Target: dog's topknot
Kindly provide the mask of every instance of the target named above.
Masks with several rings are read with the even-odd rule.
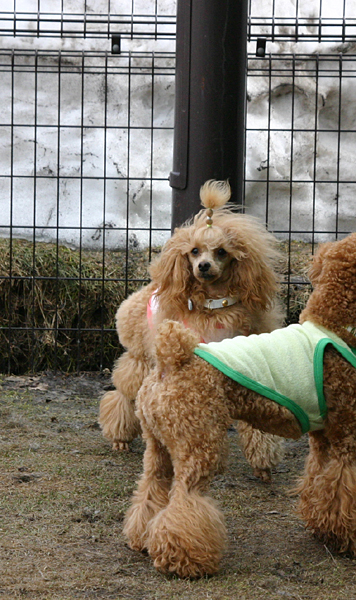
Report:
[[[229,200],[231,196],[231,189],[228,181],[217,181],[212,179],[205,182],[203,186],[200,189],[200,197],[202,205],[207,209],[216,209],[221,207],[226,204]]]

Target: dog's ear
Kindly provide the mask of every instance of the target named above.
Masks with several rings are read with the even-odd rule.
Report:
[[[186,231],[183,227],[182,229],[176,229],[174,235],[167,241],[158,257],[152,263],[150,267],[150,272],[151,278],[157,285],[158,294],[161,298],[162,302],[168,302],[174,298],[178,298],[183,295],[186,297],[188,283],[191,278],[191,272],[189,260],[186,253],[187,247],[187,242]]]
[[[313,256],[311,265],[308,272],[308,276],[313,286],[317,284],[319,278],[322,271],[322,267],[325,256],[329,250],[333,246],[333,242],[327,242],[320,245],[315,255]]]
[[[276,274],[268,262],[252,256],[247,252],[240,260],[235,258],[232,265],[231,293],[237,289],[243,305],[253,312],[257,307],[262,310],[267,310],[273,303],[274,299],[279,287]]]

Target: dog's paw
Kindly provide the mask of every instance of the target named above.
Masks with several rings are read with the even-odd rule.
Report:
[[[150,555],[154,560],[154,567],[160,572],[167,575],[175,575],[180,578],[185,579],[197,579],[209,575],[215,574],[218,570],[219,563],[217,560],[215,565],[209,565],[193,561],[190,556],[184,553],[184,550],[181,550],[174,545],[170,548],[167,544],[167,547],[160,553]]]
[[[130,450],[129,443],[127,442],[120,441],[118,442],[114,442],[112,446],[113,451],[125,452],[129,452]]]
[[[272,479],[271,470],[270,468],[260,468],[256,467],[253,472],[254,476],[260,479],[264,482],[266,483],[270,483]]]

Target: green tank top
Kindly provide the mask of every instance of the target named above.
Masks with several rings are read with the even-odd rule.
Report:
[[[327,410],[323,388],[323,359],[326,346],[330,343],[352,366],[356,367],[356,350],[351,348],[340,338],[326,329],[309,322],[297,324],[268,333],[246,336],[240,336],[220,342],[202,343],[195,349],[195,353],[234,380],[248,388],[288,408],[298,420],[303,433],[323,428]]]

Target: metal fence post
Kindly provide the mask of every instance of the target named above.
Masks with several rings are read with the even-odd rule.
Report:
[[[246,101],[247,43],[247,0],[178,0],[177,13],[176,72],[176,95],[173,168],[169,179],[172,189],[172,229],[181,224],[200,209],[199,188],[208,179],[229,179],[232,190],[232,200],[240,205],[243,197],[245,105]]]

